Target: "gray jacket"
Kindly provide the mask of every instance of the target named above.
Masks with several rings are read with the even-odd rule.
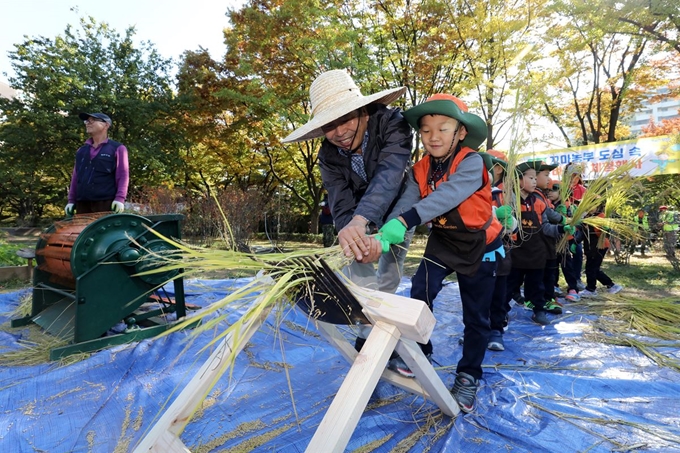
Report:
[[[407,172],[410,167],[411,152],[413,144],[413,133],[409,125],[403,117],[399,109],[391,109],[383,105],[370,105],[369,110],[369,119],[367,129],[369,135],[367,147],[363,154],[363,158],[368,182],[363,181],[351,168],[351,158],[340,154],[336,146],[324,139],[319,152],[319,162],[323,184],[328,193],[329,202],[337,230],[340,230],[348,224],[354,215],[360,215],[379,228],[386,222],[405,185]]]

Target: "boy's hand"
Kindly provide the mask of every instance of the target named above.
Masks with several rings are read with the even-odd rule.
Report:
[[[561,204],[556,207],[555,206],[555,211],[566,217],[567,215],[567,209],[565,205],[563,204]]]
[[[502,222],[505,218],[512,217],[512,210],[511,206],[504,205],[504,206],[499,207],[495,210],[495,214],[497,219]]]
[[[574,243],[570,245],[569,250],[572,254],[575,254],[576,252],[577,245]]]
[[[512,208],[506,205],[496,208],[495,213],[496,217],[505,229],[510,229],[513,227],[513,223]]]
[[[379,231],[381,238],[381,242],[385,241],[390,244],[398,244],[404,242],[407,228],[400,220],[395,218],[387,222]],[[384,251],[384,244],[383,249]]]
[[[563,228],[564,234],[571,235],[575,232],[576,228],[574,226],[570,225],[564,225]]]

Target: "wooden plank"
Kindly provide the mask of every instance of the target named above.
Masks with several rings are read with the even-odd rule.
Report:
[[[412,340],[422,343],[428,343],[436,322],[435,318],[427,305],[422,301],[398,295],[372,290],[351,285],[350,290],[364,308],[364,312],[371,321],[380,321],[397,327],[403,337]]]
[[[235,339],[233,333],[228,334],[207,360],[196,374],[134,450],[135,453],[157,452],[178,453],[183,453],[187,451],[179,437],[195,412],[202,403],[206,396],[230,365],[227,359],[232,350],[236,356],[266,319],[273,308],[263,310],[259,317],[250,320],[244,324],[239,335],[239,343],[235,344]],[[260,303],[260,297],[252,305],[256,306]],[[171,440],[174,436],[178,441]],[[176,450],[162,448],[176,448]]]
[[[411,340],[403,339],[396,345],[396,350],[401,357],[415,375],[415,377],[426,391],[427,397],[437,405],[443,413],[451,417],[457,416],[460,412],[460,408],[445,385],[441,380],[432,365],[423,353],[419,345]]]
[[[354,361],[358,353],[352,344],[348,341],[335,325],[330,324],[320,321],[316,321],[317,328],[320,333],[330,344],[336,348],[351,365]],[[382,375],[382,379],[404,390],[431,400],[428,393],[419,382],[415,379],[405,377],[395,372],[385,368]]]
[[[399,330],[394,326],[378,321],[374,326],[359,354],[356,358],[340,388],[306,450],[307,453],[343,453],[368,402],[382,374],[384,367],[400,336]]]

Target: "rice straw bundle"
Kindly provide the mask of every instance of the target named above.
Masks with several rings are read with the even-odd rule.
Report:
[[[568,224],[575,227],[581,224],[589,225],[607,231],[615,231],[619,237],[634,239],[639,235],[632,219],[616,218],[615,214],[626,204],[634,194],[631,190],[636,181],[629,174],[630,170],[637,165],[637,161],[630,161],[615,168],[606,174],[609,165],[603,165],[601,169],[589,183],[587,189],[572,215],[568,220]],[[565,200],[569,199],[571,188],[571,180],[573,175],[581,172],[577,165],[573,170],[564,172],[560,191],[560,199]],[[567,249],[568,238],[565,234],[558,243],[557,252],[563,252]],[[605,217],[588,216],[597,210],[603,204]],[[601,235],[597,246],[603,248],[606,235]]]
[[[311,285],[313,278],[309,270],[310,260],[313,265],[323,259],[332,270],[339,270],[353,260],[346,257],[339,246],[286,253],[267,254],[264,260],[260,255],[232,250],[215,250],[193,247],[166,237],[156,231],[149,229],[157,236],[173,246],[175,250],[159,253],[151,251],[141,259],[142,263],[147,262],[149,269],[138,274],[143,275],[173,271],[180,271],[179,276],[195,275],[212,270],[239,270],[248,269],[258,271],[258,277],[191,317],[179,322],[162,334],[166,335],[192,326],[200,320],[202,324],[192,329],[191,338],[195,337],[206,331],[214,329],[227,318],[228,314],[216,314],[221,309],[228,306],[250,304],[249,308],[238,320],[216,335],[203,349],[207,349],[228,335],[233,333],[234,347],[226,359],[232,365],[236,357],[233,351],[239,350],[240,337],[243,327],[260,317],[270,309],[278,305],[283,306],[289,305],[305,292],[312,293]],[[350,281],[346,279],[345,284],[352,285]]]

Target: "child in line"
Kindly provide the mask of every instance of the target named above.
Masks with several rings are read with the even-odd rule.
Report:
[[[463,354],[457,366],[457,374],[451,393],[463,412],[470,412],[474,409],[477,391],[482,374],[482,365],[490,333],[489,313],[498,259],[504,254],[501,238],[502,225],[492,216],[490,180],[482,158],[475,150],[486,138],[486,124],[480,117],[468,112],[467,106],[459,99],[449,94],[435,94],[424,102],[404,112],[404,116],[411,126],[419,133],[427,155],[413,166],[406,189],[397,206],[401,215],[385,224],[380,230],[381,242],[385,245],[401,243],[407,229],[432,221],[432,228],[421,264],[412,279],[411,297],[425,301],[431,309],[446,277],[456,271],[462,302],[464,330]],[[421,345],[425,354],[432,351],[432,344]]]
[[[596,288],[598,282],[606,286],[609,293],[614,294],[619,292],[623,289],[623,285],[615,284],[605,272],[601,270],[601,265],[610,245],[609,240],[606,236],[600,246],[599,242],[600,238],[603,233],[602,229],[589,225],[585,226],[586,232],[584,235],[584,253],[586,257],[585,273],[586,275],[586,288],[580,294],[581,297],[597,297],[598,295]],[[597,216],[604,219],[604,205],[601,204],[588,214],[585,218]]]
[[[487,348],[494,351],[505,351],[503,336],[508,323],[508,317],[509,307],[506,307],[507,279],[511,269],[510,247],[512,242],[512,236],[519,224],[512,214],[512,207],[503,204],[503,181],[506,173],[507,163],[496,156],[500,152],[493,150],[478,153],[484,158],[485,165],[490,174],[495,177],[492,189],[492,203],[494,210],[494,214],[504,227],[503,243],[506,256],[499,260],[496,275],[496,280],[490,308],[490,324],[491,332]]]
[[[548,253],[546,261],[546,266],[544,270],[544,285],[545,307],[546,311],[553,314],[562,314],[562,306],[556,299],[556,293],[555,288],[558,281],[559,271],[556,251],[558,238],[553,238],[545,237]],[[550,188],[552,182],[550,176],[550,172],[555,169],[557,165],[542,163],[537,172],[537,187],[536,194],[542,197],[546,205],[546,211],[548,219],[551,224],[566,224],[567,218],[555,210],[553,205],[546,193]],[[532,309],[530,301],[527,307],[525,303],[525,308]]]
[[[546,314],[543,275],[548,254],[546,237],[555,238],[564,233],[572,234],[574,229],[569,225],[554,225],[549,223],[546,210],[547,205],[543,197],[536,194],[536,174],[543,162],[537,161],[522,162],[514,168],[520,180],[519,184],[521,200],[520,206],[515,209],[520,215],[520,232],[512,252],[512,267],[508,280],[508,295],[524,285],[524,298],[532,303],[532,320],[541,325],[547,325],[551,323]]]
[[[575,249],[576,243],[574,235],[581,234],[578,230],[570,238],[565,251],[557,254],[557,260],[562,270],[563,275],[567,285],[567,292],[563,298],[572,302],[576,302],[580,301],[579,291],[577,285],[577,278],[573,271],[572,257],[572,253]],[[548,192],[547,197],[553,204],[555,211],[565,216],[570,217],[570,209],[560,198],[560,183],[553,181],[551,188]],[[557,270],[554,277],[556,283],[559,279],[559,271]]]

